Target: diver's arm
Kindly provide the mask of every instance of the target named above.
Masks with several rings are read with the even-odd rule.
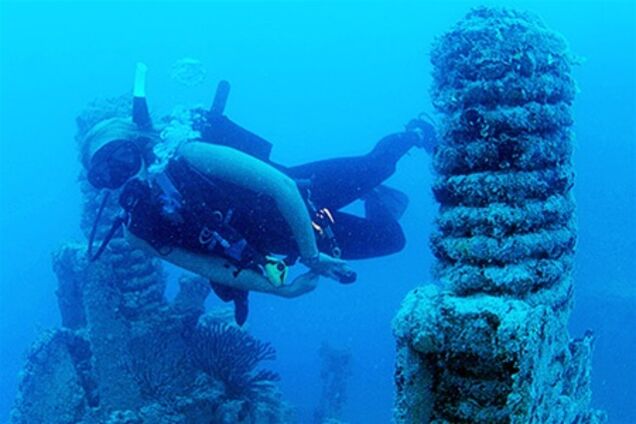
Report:
[[[294,280],[291,285],[275,287],[267,278],[252,270],[246,269],[235,275],[236,267],[226,260],[216,256],[198,254],[181,248],[174,248],[171,252],[160,257],[175,265],[220,284],[243,290],[262,292],[288,298],[296,297],[316,289],[317,279],[305,273]],[[126,231],[126,238],[133,247],[143,250],[155,256],[157,252],[145,241]]]
[[[288,298],[296,297],[316,289],[317,279],[295,279],[291,284],[282,286],[276,287],[266,278],[253,270],[245,269],[235,276],[236,267],[232,265],[225,259],[216,256],[202,255],[180,248],[176,248],[162,258],[180,267],[209,279],[217,283],[244,290],[262,292]]]
[[[302,258],[314,258],[318,256],[318,251],[309,213],[294,181],[287,176],[266,163],[237,150],[223,146],[199,142],[189,142],[180,148],[179,153],[194,167],[203,173],[269,196],[275,201],[277,207],[292,231]]]

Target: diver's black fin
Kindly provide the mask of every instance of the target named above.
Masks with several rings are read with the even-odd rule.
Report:
[[[377,187],[364,198],[365,202],[365,216],[369,219],[386,219],[387,215],[394,220],[398,220],[402,217],[408,206],[409,202],[408,196],[404,193],[396,189],[383,185]]]
[[[152,128],[152,123],[146,99],[145,97],[137,97],[136,95],[133,99],[133,110],[132,112],[133,122],[141,129],[147,130]]]
[[[216,283],[210,280],[210,285],[215,294],[224,302],[229,302],[233,300],[239,290],[228,286]]]
[[[210,114],[214,116],[219,116],[223,115],[229,94],[230,90],[230,85],[228,81],[223,80],[218,83],[215,95],[212,106],[210,110]]]
[[[234,315],[236,323],[240,326],[244,324],[247,318],[249,310],[249,306],[248,297],[249,291],[239,289],[215,283],[210,279],[210,285],[215,294],[224,302],[228,302],[232,301],[234,304]]]
[[[416,118],[411,120],[406,126],[406,131],[416,135],[417,139],[415,146],[422,148],[428,153],[433,154],[438,142],[435,120],[433,118],[424,112]]]
[[[234,302],[234,313],[235,321],[239,326],[243,326],[247,319],[249,311],[249,303],[248,299],[249,291],[241,290],[239,294],[235,297]]]
[[[145,90],[147,66],[143,63],[139,62],[136,66],[133,93],[132,118],[134,123],[142,130],[147,130],[152,129],[152,123],[146,99]]]

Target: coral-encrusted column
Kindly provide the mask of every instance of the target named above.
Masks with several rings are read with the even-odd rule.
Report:
[[[440,131],[440,144],[433,159],[437,177],[432,190],[441,207],[430,243],[437,260],[436,274],[443,287],[421,287],[408,294],[393,324],[398,346],[396,377],[397,393],[395,420],[400,423],[446,422],[497,423],[574,423],[603,421],[603,414],[589,409],[590,393],[589,382],[592,336],[570,341],[566,325],[572,303],[572,268],[576,234],[573,199],[570,192],[573,184],[571,106],[576,89],[570,70],[572,61],[563,38],[548,30],[535,16],[504,9],[476,8],[435,44],[432,54],[434,84],[432,94],[436,109],[444,115]]]

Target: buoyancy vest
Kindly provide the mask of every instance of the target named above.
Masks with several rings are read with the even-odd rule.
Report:
[[[263,257],[271,253],[287,256],[290,264],[298,257],[298,249],[291,230],[271,197],[201,174],[181,158],[172,158],[162,173],[148,180],[132,179],[124,187],[120,196],[120,203],[126,214],[116,222],[124,222],[131,233],[144,240],[154,247],[159,254],[166,256],[175,246],[199,253],[214,253],[251,267],[263,261]],[[223,116],[207,116],[206,119],[194,119],[193,127],[202,133],[202,141],[234,148],[269,163],[270,143],[237,125]],[[335,239],[329,228],[329,222],[323,219],[323,224],[318,226],[321,237],[327,235],[331,255],[338,256],[339,251]],[[310,202],[310,190],[303,188],[301,193],[316,224],[324,214]],[[99,256],[109,242],[105,238],[96,255],[92,254],[93,233],[89,245],[89,256],[94,260]],[[192,114],[203,118],[203,110]],[[180,198],[175,203],[174,192]],[[112,235],[116,230],[113,223]]]

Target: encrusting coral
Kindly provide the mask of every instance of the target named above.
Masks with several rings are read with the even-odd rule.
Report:
[[[431,57],[433,68],[432,102],[443,116],[439,130],[440,142],[433,159],[436,177],[432,191],[441,206],[430,245],[437,260],[435,272],[443,287],[426,286],[415,289],[406,298],[393,323],[398,350],[395,378],[397,393],[394,417],[397,423],[601,423],[605,414],[589,408],[592,334],[571,341],[567,329],[573,291],[571,272],[576,241],[575,205],[570,191],[573,185],[571,107],[577,89],[571,75],[572,58],[563,39],[550,30],[534,15],[501,8],[476,8],[435,43]]]
[[[336,423],[341,418],[347,399],[347,383],[352,374],[352,355],[350,349],[338,349],[333,347],[324,341],[318,352],[321,360],[321,370],[322,390],[320,399],[314,414],[314,422],[317,424]]]
[[[16,424],[48,423],[177,424],[210,422],[219,423],[284,423],[290,421],[290,410],[282,400],[275,384],[278,376],[270,371],[256,369],[261,361],[275,358],[271,345],[257,341],[244,331],[230,324],[229,315],[204,314],[204,302],[210,291],[208,282],[200,278],[184,277],[179,281],[180,290],[172,302],[165,300],[166,277],[158,260],[130,247],[119,232],[99,260],[92,263],[87,260],[86,243],[67,243],[53,254],[53,266],[58,278],[58,302],[63,327],[44,333],[27,356],[11,421]],[[115,116],[130,116],[131,103],[128,96],[93,102],[78,119],[78,144],[81,152],[85,147],[80,143],[87,130],[98,121]],[[88,237],[99,206],[98,194],[81,175],[79,183],[85,198],[81,227]],[[98,243],[104,236],[118,211],[117,199],[111,198],[106,205],[101,222],[96,231]]]

